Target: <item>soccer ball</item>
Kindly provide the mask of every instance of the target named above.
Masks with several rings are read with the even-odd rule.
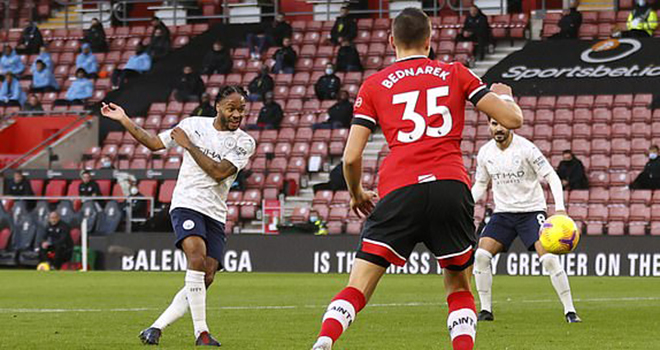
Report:
[[[47,262],[42,262],[37,265],[37,270],[40,271],[50,271],[51,269],[51,267],[49,263]]]
[[[541,229],[539,235],[540,242],[545,250],[553,254],[566,254],[573,251],[577,247],[580,237],[580,231],[574,221],[569,217],[565,215],[553,215],[546,220]]]

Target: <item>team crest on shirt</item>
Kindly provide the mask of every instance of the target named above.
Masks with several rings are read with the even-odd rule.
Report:
[[[521,166],[522,162],[522,159],[520,157],[516,156],[514,156],[513,159],[513,164],[517,167]]]
[[[357,108],[361,107],[363,101],[362,97],[358,97],[356,101],[355,102],[355,107]]]
[[[189,219],[189,220],[184,221],[183,225],[182,225],[185,230],[190,230],[194,228],[195,226],[195,225],[194,221]]]
[[[228,149],[232,149],[236,147],[237,143],[236,139],[229,137],[224,140],[224,147]]]

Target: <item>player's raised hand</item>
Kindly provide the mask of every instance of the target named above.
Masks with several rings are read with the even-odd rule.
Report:
[[[111,103],[108,104],[104,102],[102,103],[101,114],[104,116],[111,119],[119,121],[127,117],[123,108],[118,105]]]
[[[175,140],[175,142],[185,149],[189,149],[193,146],[192,142],[184,130],[178,127],[173,129],[171,133],[171,137]]]
[[[511,87],[505,84],[501,83],[493,83],[490,88],[491,91],[498,94],[499,95],[504,95],[513,96],[512,89]]]
[[[358,217],[362,218],[370,215],[373,210],[375,206],[374,202],[378,200],[378,196],[375,192],[371,191],[360,191],[355,197],[351,197],[350,205],[351,209],[355,212]]]

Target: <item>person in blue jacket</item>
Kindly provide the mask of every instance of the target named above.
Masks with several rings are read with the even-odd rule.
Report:
[[[48,70],[52,72],[54,67],[52,58],[46,47],[47,46],[42,46],[41,45],[39,54],[34,61],[31,66],[31,71],[33,72],[37,70],[36,63],[37,61],[41,60],[45,65]]]
[[[0,106],[22,106],[26,99],[25,93],[22,89],[18,80],[13,74],[9,73],[5,75],[4,80],[0,88]]]
[[[32,73],[33,78],[32,81],[31,92],[36,93],[59,91],[59,86],[57,82],[53,73],[49,70],[44,62],[38,59],[34,63]]]
[[[136,54],[130,57],[123,69],[114,69],[111,79],[114,89],[118,89],[130,79],[147,72],[151,69],[152,59],[144,46],[141,44],[136,47]]]
[[[85,105],[87,99],[91,98],[93,94],[94,90],[94,86],[92,81],[88,78],[87,78],[85,70],[79,67],[76,72],[76,78],[73,82],[69,88],[66,93],[65,99],[59,99],[54,102],[55,105]]]
[[[84,43],[81,48],[81,52],[76,58],[76,69],[83,69],[89,78],[96,78],[98,70],[98,63],[96,57],[92,52],[90,44]]]
[[[0,58],[0,74],[4,74],[11,73],[17,76],[21,74],[24,70],[24,65],[20,57],[13,48],[9,45],[5,45],[3,49],[3,54]]]

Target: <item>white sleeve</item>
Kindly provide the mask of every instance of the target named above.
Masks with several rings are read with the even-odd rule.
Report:
[[[247,165],[250,158],[254,153],[256,148],[256,144],[253,138],[249,136],[242,136],[238,141],[236,147],[229,151],[227,155],[223,159],[232,163],[239,170],[243,169]]]
[[[477,157],[477,167],[475,177],[475,182],[473,185],[471,192],[475,203],[482,199],[486,192],[490,181],[490,176],[487,169],[484,164],[483,155],[481,150],[480,150]]]
[[[158,136],[161,140],[166,149],[178,146],[171,136],[172,129],[179,127],[183,129],[187,133],[191,132],[189,131],[190,121],[189,123],[190,117],[182,120],[175,126],[158,134]]]
[[[531,144],[528,155],[528,161],[540,179],[541,177],[545,178],[550,172],[554,172],[555,171],[537,146],[533,144]]]
[[[563,188],[561,180],[554,170],[553,170],[544,177],[548,183],[555,202],[555,211],[565,211],[565,208],[563,192]]]

